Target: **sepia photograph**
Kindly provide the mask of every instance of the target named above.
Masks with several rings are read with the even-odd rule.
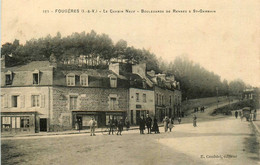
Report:
[[[181,1],[163,0],[158,1],[116,0],[99,1],[89,0],[66,0],[62,1],[40,0],[1,0],[1,50],[1,119],[1,165],[8,165],[210,165],[260,165],[260,18],[260,1],[256,0],[241,1],[207,0],[192,1],[188,0]]]

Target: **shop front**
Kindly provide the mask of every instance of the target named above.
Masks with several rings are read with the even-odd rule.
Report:
[[[125,116],[125,112],[124,111],[120,111],[110,112],[112,111],[107,112],[93,111],[94,112],[86,111],[73,111],[72,114],[73,118],[72,123],[73,125],[71,126],[75,129],[81,129],[79,130],[86,129],[87,129],[91,126],[89,126],[89,122],[93,116],[97,122],[97,127],[103,127],[107,125],[108,125],[109,119],[114,119],[120,120],[122,117],[124,120]]]
[[[39,115],[41,115],[37,112],[1,112],[1,132],[5,134],[10,133],[36,133],[40,131],[40,120]]]

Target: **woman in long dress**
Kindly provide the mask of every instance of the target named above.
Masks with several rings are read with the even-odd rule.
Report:
[[[197,122],[197,118],[196,115],[194,115],[193,120],[193,126],[196,127],[197,127],[197,123],[195,122]]]
[[[171,118],[170,117],[168,126],[170,131],[171,133],[171,131],[174,126],[173,123],[174,125],[174,120],[175,119]]]
[[[155,118],[154,117],[152,130],[153,132],[154,130],[155,134],[160,133],[159,131],[158,122],[157,124],[157,119]]]
[[[164,120],[163,118],[164,128],[165,132],[169,131],[168,130],[168,126],[169,120],[167,116],[165,116]]]

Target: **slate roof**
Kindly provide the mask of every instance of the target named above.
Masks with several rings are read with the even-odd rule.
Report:
[[[40,70],[52,70],[51,63],[48,61],[35,61],[28,63],[29,64],[15,66],[13,67],[2,68],[2,72],[5,72],[9,70],[12,71],[34,71],[35,69]]]

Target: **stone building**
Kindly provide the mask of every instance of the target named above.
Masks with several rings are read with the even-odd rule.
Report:
[[[127,117],[132,124],[138,124],[140,117],[148,115],[161,119],[166,115],[171,116],[175,116],[180,110],[181,93],[178,87],[173,85],[176,82],[160,74],[151,75],[152,72],[147,73],[145,64],[136,65],[115,63],[110,65],[108,69],[87,69],[76,67],[63,67],[47,61],[35,61],[24,65],[9,67],[3,67],[1,71],[1,124],[2,132],[28,132],[51,131],[58,131],[76,129],[84,129],[88,127],[88,122],[92,116],[96,119],[99,127],[104,126],[108,124],[109,119],[118,119]]]
[[[33,62],[26,65],[11,67],[2,67],[6,65],[2,65],[1,72],[1,81],[2,79],[1,88],[1,124],[2,132],[32,132],[47,131],[49,128],[49,116],[51,111],[52,89],[53,66],[51,66],[49,62],[41,61],[43,62]]]

